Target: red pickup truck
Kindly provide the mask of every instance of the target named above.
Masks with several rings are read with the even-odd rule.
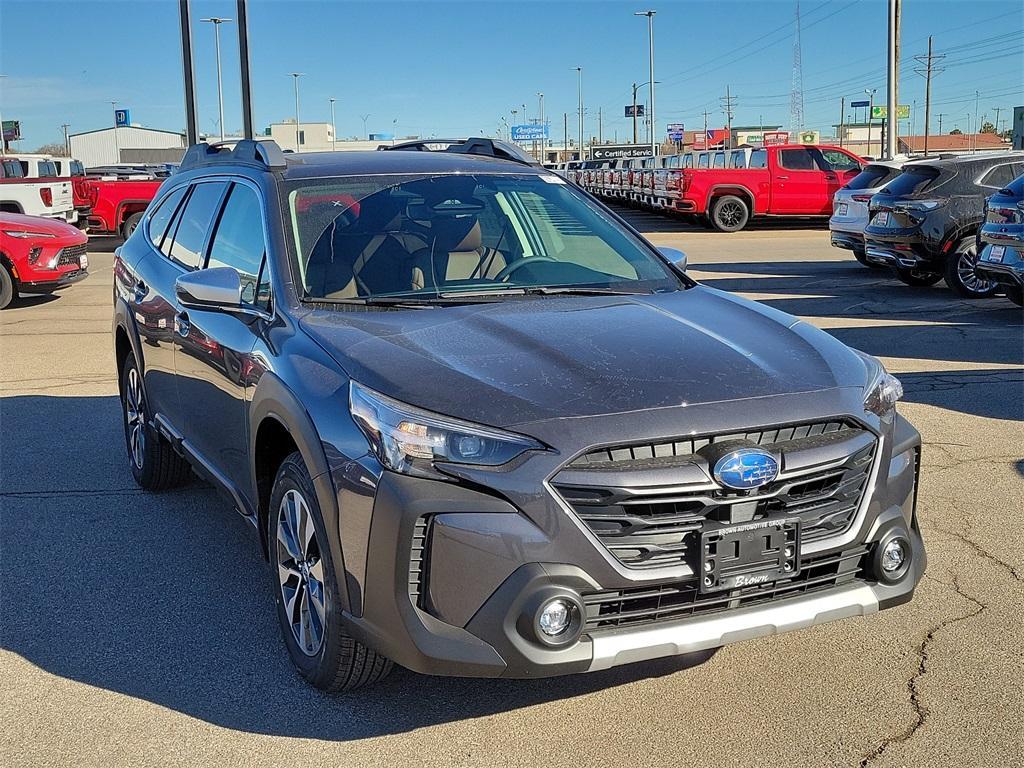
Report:
[[[89,216],[89,234],[111,235],[120,236],[126,239],[134,230],[149,203],[155,196],[163,180],[159,179],[125,180],[111,180],[88,178],[86,182],[92,210]]]
[[[834,193],[860,171],[865,160],[843,148],[826,145],[779,145],[759,149],[695,152],[688,162],[681,162],[665,171],[663,208],[695,216],[725,233],[742,230],[754,216],[831,216]]]

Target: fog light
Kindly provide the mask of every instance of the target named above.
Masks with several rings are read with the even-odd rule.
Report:
[[[905,564],[909,550],[909,545],[907,541],[899,536],[889,541],[883,548],[881,555],[881,569],[887,574],[894,574],[900,570]]]
[[[571,607],[567,602],[561,599],[553,599],[544,605],[540,613],[538,623],[540,630],[549,637],[555,637],[563,633],[569,627],[571,620]]]

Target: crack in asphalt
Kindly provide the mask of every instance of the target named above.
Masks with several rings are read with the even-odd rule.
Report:
[[[965,544],[980,556],[996,564],[1006,571],[1012,578],[1021,583],[1024,583],[1024,574],[1015,566],[1003,560],[985,549],[982,545],[958,532],[953,531],[930,522],[925,528],[927,530],[934,530],[958,540]]]
[[[916,650],[918,661],[917,669],[907,682],[906,686],[914,714],[914,720],[906,729],[885,739],[873,750],[863,755],[859,763],[859,768],[866,768],[880,758],[892,746],[906,743],[914,737],[927,721],[930,715],[930,710],[923,702],[919,685],[921,680],[928,671],[928,663],[931,658],[931,644],[936,634],[947,627],[974,618],[986,610],[988,606],[963,591],[955,574],[951,582],[945,582],[926,575],[923,577],[946,587],[951,587],[963,598],[974,604],[975,609],[966,614],[945,619],[930,629]]]

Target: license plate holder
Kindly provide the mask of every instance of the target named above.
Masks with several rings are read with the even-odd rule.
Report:
[[[836,214],[842,216],[847,215],[848,211],[848,203],[838,203]]]
[[[759,585],[792,578],[800,572],[800,519],[770,519],[732,525],[722,525],[704,529],[701,539],[700,592],[705,593]]]
[[[1002,262],[1005,254],[1005,246],[999,245],[994,245],[989,248],[987,255],[985,253],[985,261],[1000,263]]]
[[[885,227],[889,226],[889,212],[883,212],[877,213],[874,222],[876,226]]]
[[[84,270],[88,268],[89,260],[87,255],[82,255],[79,259],[80,268]]]

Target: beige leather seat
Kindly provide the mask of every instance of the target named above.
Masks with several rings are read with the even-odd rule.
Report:
[[[483,246],[480,221],[474,216],[440,217],[433,220],[431,227],[432,245],[420,250],[416,255],[416,266],[413,271],[413,287],[438,286],[448,282],[487,279],[493,280],[506,265],[506,260],[500,251]]]

